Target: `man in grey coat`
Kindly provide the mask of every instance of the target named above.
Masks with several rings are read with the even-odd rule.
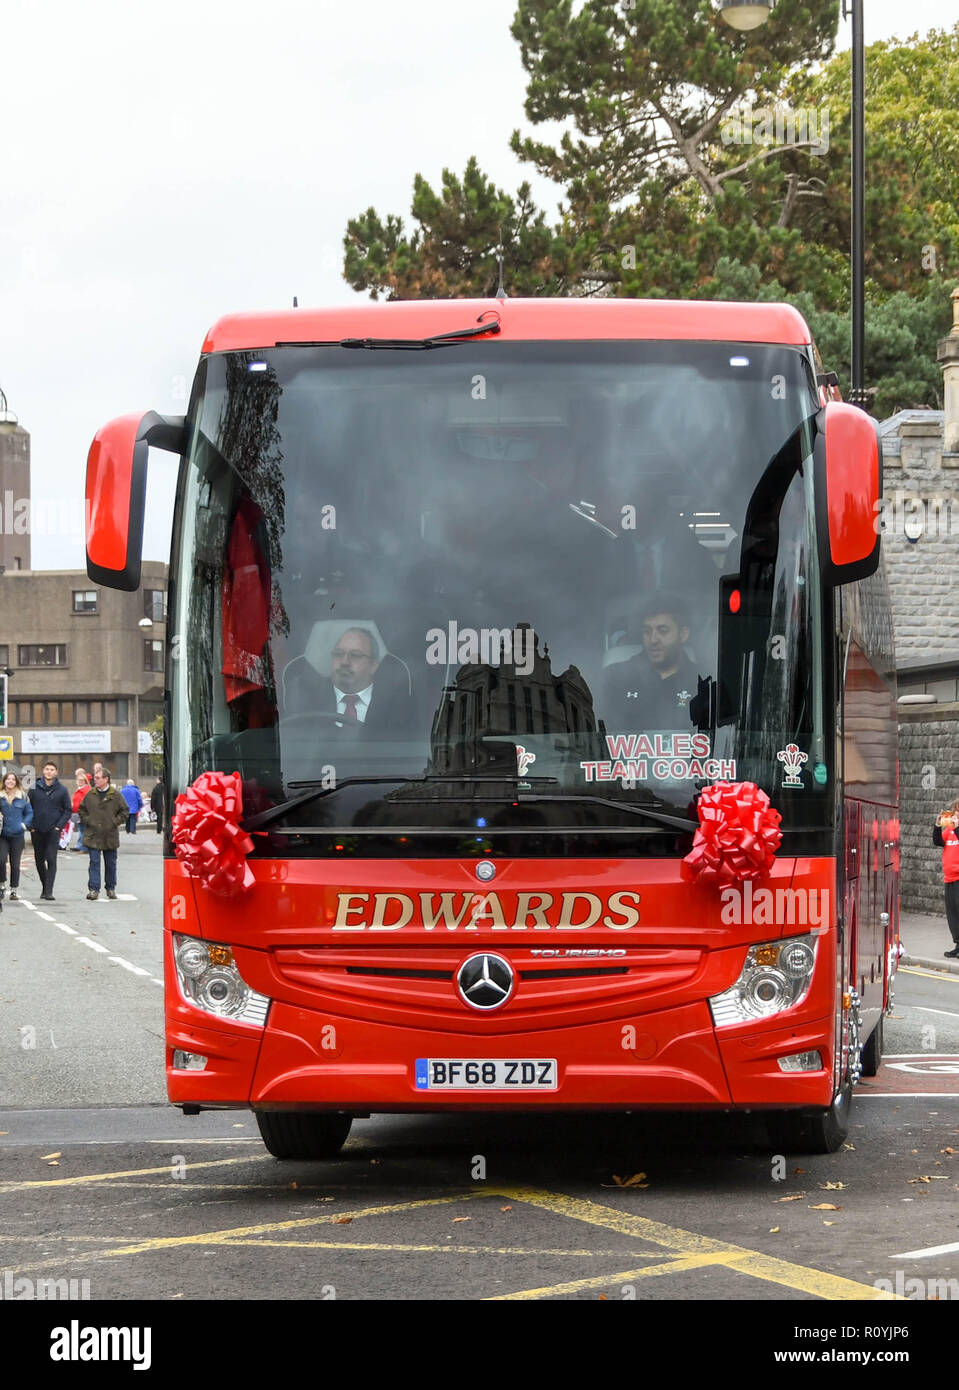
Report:
[[[98,900],[101,884],[100,856],[102,851],[104,862],[106,895],[108,899],[116,899],[117,869],[117,853],[119,845],[119,828],[126,823],[128,815],[127,804],[120,792],[111,782],[108,769],[98,765],[94,771],[94,786],[80,804],[78,813],[84,829],[84,848],[88,851],[90,861],[87,899]]]

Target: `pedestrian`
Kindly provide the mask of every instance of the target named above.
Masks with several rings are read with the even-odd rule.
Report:
[[[144,804],[142,795],[137,785],[133,779],[128,779],[121,793],[128,809],[128,815],[126,833],[136,834],[138,815]]]
[[[163,814],[165,793],[162,781],[158,780],[151,792],[150,799],[150,805],[156,819],[156,827],[157,833],[162,833]]]
[[[30,829],[33,823],[33,809],[17,774],[9,772],[4,776],[0,796],[0,814],[2,818],[2,830],[0,834],[0,901],[6,892],[7,861],[9,856],[10,872],[10,901],[17,901],[20,876],[20,864],[25,841],[25,830]]]
[[[956,799],[948,811],[939,812],[933,832],[933,843],[943,850],[942,862],[946,916],[954,948],[943,953],[946,958],[959,959],[959,833],[959,799]]]
[[[70,796],[65,786],[59,782],[57,765],[50,759],[43,766],[41,780],[28,792],[33,814],[33,825],[31,831],[35,862],[41,886],[41,900],[54,901],[53,894],[57,865],[57,855],[61,833],[70,820],[72,809]]]
[[[82,767],[75,770],[76,790],[72,799],[72,820],[78,827],[78,838],[77,843],[73,848],[73,852],[82,852],[84,847],[83,826],[79,819],[79,805],[91,789],[92,785],[88,775]]]
[[[81,802],[79,812],[81,823],[85,828],[85,844],[90,860],[87,899],[92,900],[98,899],[101,885],[100,857],[103,853],[106,895],[110,899],[116,899],[117,871],[117,853],[119,845],[119,827],[127,821],[129,814],[126,801],[120,791],[112,785],[109,770],[101,765],[94,770],[94,790]]]

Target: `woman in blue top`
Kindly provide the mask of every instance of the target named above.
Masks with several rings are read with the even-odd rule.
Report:
[[[25,839],[25,830],[30,829],[33,822],[33,810],[18,776],[11,771],[4,776],[0,798],[0,814],[2,818],[2,829],[0,833],[0,901],[3,897],[6,889],[7,860],[9,855],[10,865],[10,901],[17,901],[20,875],[20,865]]]

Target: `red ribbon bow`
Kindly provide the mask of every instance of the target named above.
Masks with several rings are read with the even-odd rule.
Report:
[[[700,825],[695,834],[693,848],[683,861],[681,868],[682,877],[688,883],[710,879],[721,885],[750,880],[768,873],[782,839],[780,813],[771,807],[767,794],[751,782],[717,782],[703,790],[697,804]]]
[[[254,886],[255,880],[246,858],[254,842],[239,826],[243,805],[240,773],[207,772],[198,777],[188,789],[177,797],[172,832],[176,853],[191,875],[212,892],[222,896],[235,897],[247,892]]]

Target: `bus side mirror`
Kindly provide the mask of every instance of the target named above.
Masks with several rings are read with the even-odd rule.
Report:
[[[185,417],[164,417],[154,412],[117,418],[98,431],[89,450],[86,475],[87,573],[91,580],[106,587],[129,591],[137,590],[140,582],[148,450],[150,446],[181,452],[185,448],[186,432]]]
[[[816,521],[823,583],[836,586],[868,577],[878,569],[880,549],[880,504],[882,496],[882,456],[877,423],[858,408],[842,402],[829,401],[822,410],[814,457]]]

